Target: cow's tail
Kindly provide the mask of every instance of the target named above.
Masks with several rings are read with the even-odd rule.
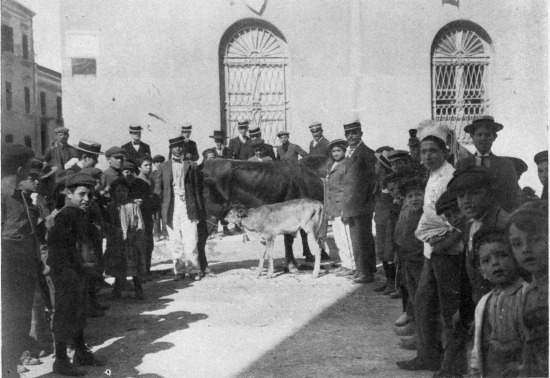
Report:
[[[315,238],[318,239],[322,239],[324,240],[326,238],[328,222],[325,218],[325,206],[320,202],[318,202],[318,207],[315,214],[318,219],[318,224],[317,229],[315,233]]]

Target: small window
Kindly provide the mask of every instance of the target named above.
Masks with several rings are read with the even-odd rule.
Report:
[[[57,119],[60,120],[62,119],[62,98],[61,96],[57,96]]]
[[[72,75],[96,75],[96,58],[71,58],[72,70]]]
[[[24,34],[22,36],[22,50],[23,58],[25,59],[29,59],[29,51],[28,36]]]
[[[12,83],[7,81],[6,82],[6,91],[5,95],[6,101],[6,108],[7,110],[11,110],[12,106]]]
[[[30,89],[27,87],[24,88],[25,104],[25,109],[27,115],[28,113],[29,115],[31,106],[30,99]]]
[[[31,136],[24,136],[24,145],[30,148],[32,148],[32,141]]]
[[[2,30],[1,28],[2,36],[2,51],[14,52],[13,30],[13,28],[7,25],[2,25]]]
[[[44,117],[46,117],[47,113],[46,98],[46,93],[44,92],[40,92],[40,99],[41,111],[41,115]]]
[[[47,148],[48,144],[48,125],[47,121],[42,121],[41,123],[40,132],[40,136],[41,148],[42,154],[44,154]]]
[[[14,139],[13,135],[11,134],[7,134],[5,137],[5,142],[8,143],[13,143]]]

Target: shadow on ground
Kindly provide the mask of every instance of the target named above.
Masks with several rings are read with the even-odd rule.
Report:
[[[107,362],[106,366],[100,367],[86,367],[87,376],[96,377],[137,377],[162,378],[157,374],[140,374],[136,367],[142,364],[144,356],[152,354],[172,348],[175,345],[169,342],[156,341],[171,333],[189,328],[192,323],[202,320],[207,319],[207,315],[202,313],[193,313],[186,311],[176,311],[163,315],[152,315],[147,313],[164,309],[174,300],[165,298],[190,285],[190,281],[173,282],[172,277],[166,277],[160,273],[155,276],[163,281],[154,281],[144,286],[146,301],[140,301],[133,298],[133,293],[129,292],[124,293],[122,299],[111,301],[111,307],[106,313],[106,317],[96,318],[89,318],[85,333],[87,343],[97,355]],[[48,373],[39,377],[61,377],[56,374]],[[101,292],[100,300],[105,301],[108,292]],[[146,290],[154,284],[154,295]]]

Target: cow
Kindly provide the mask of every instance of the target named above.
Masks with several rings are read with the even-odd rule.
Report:
[[[203,194],[209,226],[216,225],[219,220],[223,219],[233,205],[240,205],[245,208],[256,208],[262,205],[279,203],[295,199],[307,198],[323,202],[324,192],[323,183],[316,173],[297,162],[289,161],[258,162],[222,159],[206,160],[202,171],[204,190]],[[296,272],[297,268],[292,249],[293,235],[287,234],[285,238],[285,267],[290,272]],[[305,252],[309,250],[306,238],[302,237]]]
[[[268,205],[263,205],[255,209],[231,208],[225,220],[245,229],[247,233],[260,236],[266,245],[266,249],[260,253],[259,264],[257,274],[259,277],[263,269],[265,256],[267,255],[269,263],[268,267],[267,278],[271,278],[274,272],[273,259],[273,252],[274,242],[277,235],[297,233],[298,231],[303,230],[307,233],[307,237],[310,243],[313,247],[315,259],[314,268],[312,275],[314,278],[318,278],[320,267],[320,250],[318,242],[318,235],[323,219],[323,205],[321,202],[309,199],[297,199],[285,202]]]

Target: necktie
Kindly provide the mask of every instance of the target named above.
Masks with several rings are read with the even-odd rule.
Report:
[[[182,163],[182,159],[180,158],[174,158],[176,157],[172,158],[173,161],[177,163],[181,163],[180,164]]]
[[[133,141],[133,145],[138,145],[141,143],[139,142]]]
[[[485,167],[486,165],[486,159],[487,157],[482,155],[480,158],[481,160],[480,166]]]

